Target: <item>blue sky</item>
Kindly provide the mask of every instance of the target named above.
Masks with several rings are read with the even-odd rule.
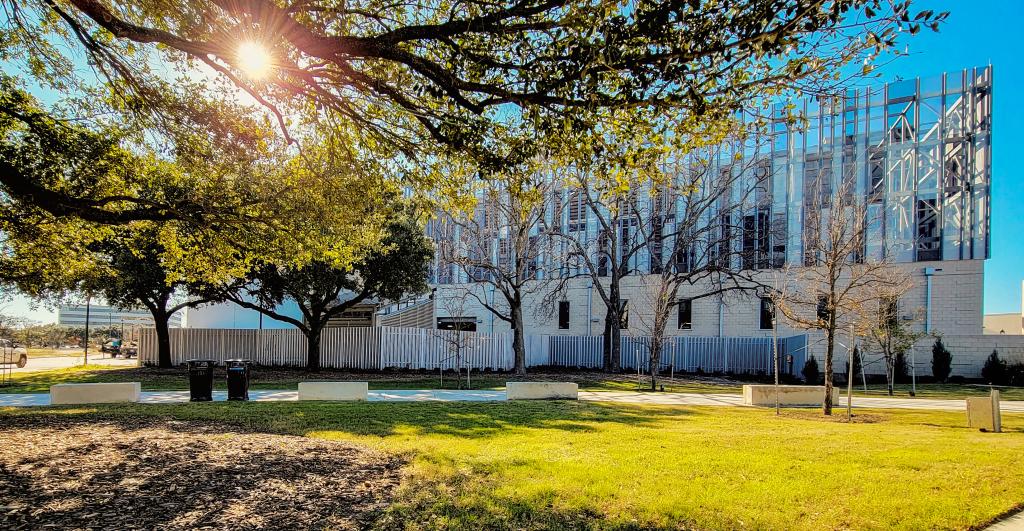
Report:
[[[1019,178],[1014,169],[1024,165],[1024,48],[1017,37],[1020,33],[1019,23],[1024,17],[1024,0],[976,0],[969,2],[945,0],[915,0],[914,9],[929,9],[952,12],[939,33],[926,31],[908,40],[909,54],[880,68],[880,81],[888,81],[896,78],[927,77],[946,71],[955,71],[967,67],[992,64],[994,69],[993,154],[991,239],[992,258],[986,261],[985,274],[984,313],[1019,312],[1021,307],[1021,282],[1024,277],[1024,247],[1018,239],[1024,207],[1018,203],[1024,199],[1024,179]],[[46,322],[55,321],[56,315],[44,308],[30,310],[28,301],[19,298],[6,304],[0,302],[0,311]]]

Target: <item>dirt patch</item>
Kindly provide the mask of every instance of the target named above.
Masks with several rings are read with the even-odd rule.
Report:
[[[782,417],[823,422],[842,423],[847,423],[851,422],[846,415],[845,407],[841,408],[834,408],[832,415],[827,416],[822,414],[821,409],[782,409]],[[852,422],[856,424],[873,424],[885,421],[888,417],[884,415],[869,413],[859,413],[855,410],[852,417]]]
[[[267,529],[359,529],[370,527],[385,509],[398,482],[401,463],[397,458],[351,445],[298,437],[243,432],[217,425],[146,419],[90,422],[46,416],[26,418],[8,417],[0,428],[0,529],[37,529],[47,527],[66,529],[194,529],[198,528]]]

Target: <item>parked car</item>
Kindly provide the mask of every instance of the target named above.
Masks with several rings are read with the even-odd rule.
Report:
[[[7,339],[0,339],[0,365],[14,365],[20,368],[25,367],[28,360],[27,349]]]
[[[101,352],[111,354],[112,357],[116,357],[120,352],[122,345],[122,341],[119,339],[113,339],[108,341],[101,345]]]
[[[136,358],[138,354],[138,347],[136,342],[130,342],[120,347],[120,353],[125,359],[132,358]]]

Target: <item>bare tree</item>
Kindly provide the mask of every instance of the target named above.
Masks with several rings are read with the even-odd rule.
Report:
[[[916,316],[912,315],[907,319],[899,313],[899,298],[909,290],[909,285],[889,293],[889,296],[879,301],[877,319],[869,329],[867,336],[869,345],[881,353],[885,364],[888,396],[893,396],[894,391],[896,360],[898,356],[905,355],[914,345],[919,340],[928,334],[921,329],[915,329],[917,324]]]
[[[877,318],[878,302],[888,300],[904,291],[910,283],[909,275],[891,264],[886,253],[875,256],[867,256],[867,245],[871,223],[865,203],[855,192],[854,178],[844,178],[836,192],[832,193],[831,172],[823,172],[820,176],[807,184],[804,191],[803,264],[788,264],[783,276],[785,285],[777,289],[773,297],[774,304],[792,326],[800,329],[821,331],[824,335],[825,347],[823,414],[831,416],[833,405],[834,350],[839,331],[851,327],[863,330],[869,320]]]
[[[675,168],[668,184],[653,190],[649,214],[639,230],[645,250],[648,254],[651,274],[643,277],[642,283],[645,296],[645,312],[639,314],[639,324],[649,338],[649,370],[652,391],[657,388],[657,378],[671,315],[681,304],[689,304],[698,299],[754,290],[760,286],[755,270],[780,265],[770,254],[772,234],[769,217],[764,214],[771,202],[768,193],[770,176],[766,164],[755,157],[744,159],[727,158],[733,163],[713,167],[706,162],[713,157],[689,157],[690,163]],[[750,213],[755,216],[752,224],[745,223]],[[686,300],[678,295],[688,287]],[[682,328],[690,323],[678,323]]]
[[[499,319],[508,323],[513,333],[514,369],[516,374],[526,374],[524,307],[526,298],[545,289],[548,276],[542,269],[551,263],[544,259],[544,249],[551,242],[544,234],[543,226],[551,191],[554,185],[552,180],[538,173],[512,175],[500,180],[491,178],[483,182],[477,194],[476,208],[470,213],[445,213],[442,222],[449,225],[449,240],[439,245],[440,259],[459,268],[473,281],[491,289],[487,290],[473,289],[467,291],[468,295]],[[488,290],[493,294],[487,298]],[[500,300],[492,295],[497,293]]]
[[[451,361],[456,371],[456,380],[458,388],[462,388],[462,366],[466,365],[466,387],[470,387],[470,378],[471,365],[467,359],[467,351],[474,346],[476,338],[468,332],[475,330],[475,323],[469,323],[464,321],[468,301],[472,288],[454,287],[439,297],[441,309],[446,313],[450,320],[449,326],[444,329],[436,328],[432,332],[435,337],[442,341],[445,345],[448,356],[441,360],[439,369],[442,387],[443,387],[444,361]]]

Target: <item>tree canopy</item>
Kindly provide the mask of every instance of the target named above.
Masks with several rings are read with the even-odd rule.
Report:
[[[736,111],[758,99],[795,90],[811,90],[837,78],[842,67],[854,61],[871,60],[894,45],[900,31],[916,32],[923,26],[936,28],[946,15],[928,11],[912,12],[909,0],[817,0],[675,1],[542,0],[397,3],[367,0],[340,3],[330,0],[210,0],[180,4],[143,0],[113,4],[102,0],[72,0],[65,4],[38,0],[8,4],[9,48],[33,48],[39,55],[33,67],[52,76],[67,62],[54,42],[57,34],[86,52],[102,78],[139,102],[160,106],[152,86],[154,57],[161,56],[213,72],[267,108],[287,133],[297,107],[333,115],[410,153],[419,150],[427,139],[475,154],[482,162],[511,155],[494,125],[520,122],[540,134],[585,126],[588,111],[603,108],[650,108],[691,116],[722,109]],[[246,73],[239,47],[255,45],[266,51],[271,68],[264,76]]]
[[[341,267],[323,260],[313,260],[298,267],[258,259],[247,274],[224,283],[199,286],[195,292],[208,299],[225,300],[262,313],[272,318],[293,325],[308,338],[308,369],[320,369],[319,344],[322,331],[330,319],[363,302],[374,303],[399,300],[406,295],[426,291],[427,269],[433,254],[433,247],[417,223],[410,218],[395,216],[387,225],[386,234],[379,247],[349,266]],[[300,310],[301,319],[279,312],[278,306],[287,301],[294,301]]]

